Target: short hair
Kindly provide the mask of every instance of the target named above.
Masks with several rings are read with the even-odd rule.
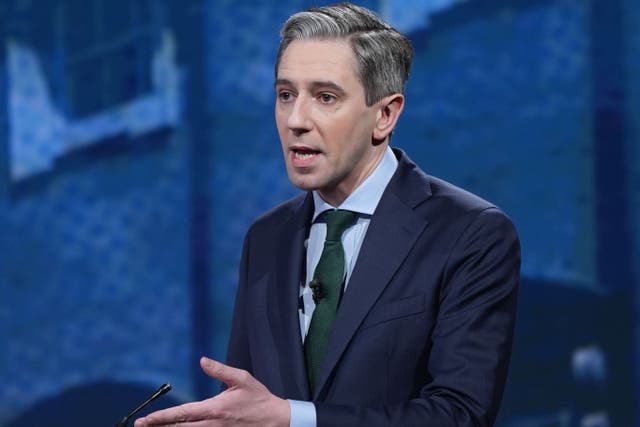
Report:
[[[396,93],[403,93],[409,74],[413,57],[413,48],[411,42],[402,34],[386,23],[370,10],[348,3],[341,3],[330,6],[311,8],[293,15],[286,21],[280,33],[281,38],[275,66],[276,79],[282,55],[293,40],[320,40],[345,39],[349,41],[356,59],[358,77],[364,88],[366,104],[370,106],[384,97]]]

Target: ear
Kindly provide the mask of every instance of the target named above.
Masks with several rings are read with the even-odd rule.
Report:
[[[395,93],[395,94],[389,95],[376,103],[378,109],[376,121],[372,136],[375,141],[384,141],[392,132],[402,111],[404,104],[404,95]]]

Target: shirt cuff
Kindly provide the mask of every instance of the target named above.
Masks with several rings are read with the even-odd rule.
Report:
[[[312,402],[293,400],[288,400],[290,407],[290,427],[316,427],[316,413],[315,406]]]

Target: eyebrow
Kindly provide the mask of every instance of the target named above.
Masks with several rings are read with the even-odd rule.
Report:
[[[346,91],[340,86],[334,82],[330,81],[314,81],[309,84],[310,89],[312,90],[329,89],[335,91],[338,95],[342,96],[346,96]],[[290,80],[286,79],[276,79],[274,84],[274,88],[280,85],[285,85],[294,86]]]

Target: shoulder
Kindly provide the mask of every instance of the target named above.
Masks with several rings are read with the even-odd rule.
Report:
[[[398,167],[388,186],[388,193],[393,193],[407,205],[414,208],[426,205],[452,213],[483,210],[497,206],[479,196],[442,179],[428,174],[409,158],[403,151],[395,149],[395,154],[398,159]]]
[[[462,232],[471,228],[478,228],[492,231],[502,235],[511,235],[517,238],[517,233],[511,219],[501,208],[479,196],[436,177],[428,177],[433,192],[430,202],[432,212],[437,211],[441,212],[441,221],[457,224]]]
[[[396,150],[399,162],[398,169],[390,184],[390,191],[394,193],[400,198],[418,214],[431,223],[456,228],[460,231],[472,223],[495,222],[503,223],[508,228],[513,226],[511,219],[497,206],[493,203],[469,191],[437,177],[427,174],[418,166],[403,152]]]
[[[277,205],[261,215],[253,222],[249,229],[248,234],[260,234],[278,229],[283,225],[301,215],[305,215],[309,207],[309,194],[303,193]],[[310,206],[312,208],[312,202]]]
[[[486,250],[491,247],[503,246],[508,248],[512,255],[519,260],[519,240],[518,233],[514,224],[510,217],[496,205],[472,193],[436,177],[429,177],[433,194],[428,204],[433,224],[444,230],[450,230],[453,246],[465,251],[476,248],[482,248]]]
[[[469,191],[437,177],[425,174],[431,191],[431,202],[440,203],[450,209],[457,211],[475,211],[484,210],[490,208],[497,208],[497,206],[481,197]]]

